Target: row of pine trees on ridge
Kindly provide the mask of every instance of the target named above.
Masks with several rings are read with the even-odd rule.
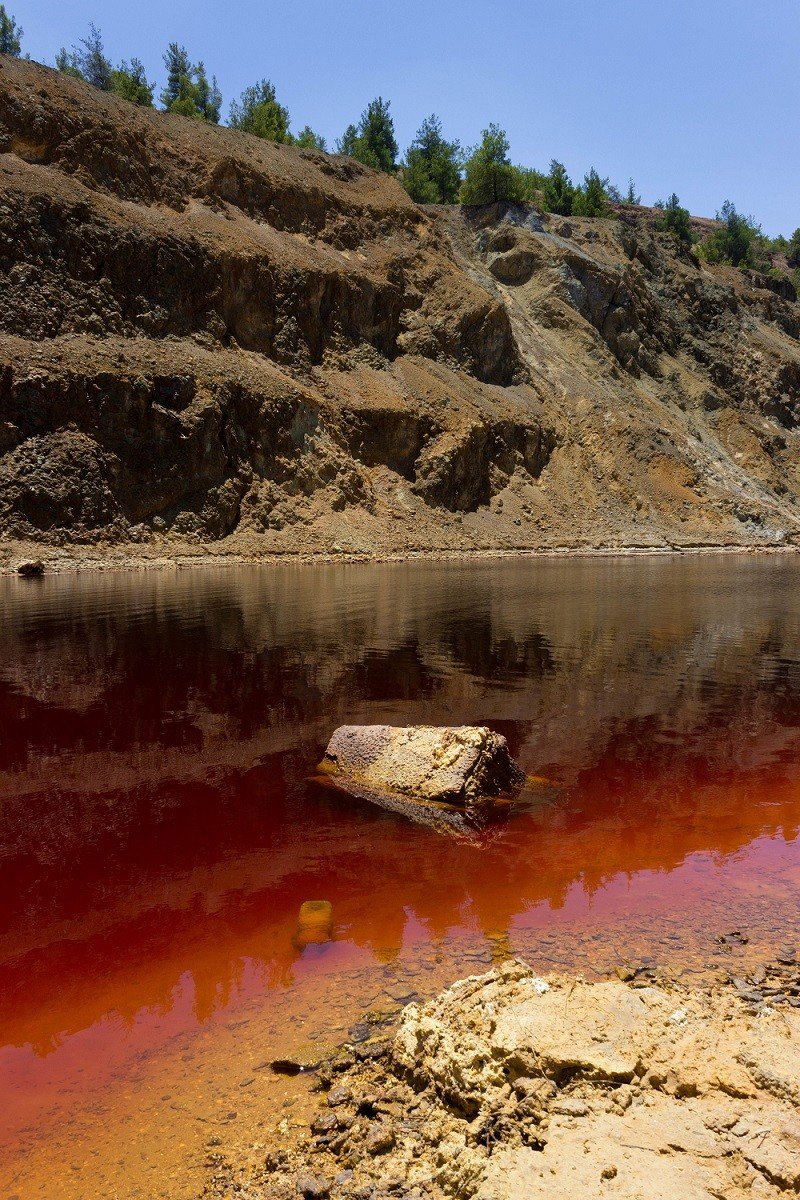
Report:
[[[618,206],[634,206],[642,202],[631,179],[624,193],[592,167],[581,183],[573,183],[562,163],[552,160],[548,173],[513,164],[506,132],[495,123],[484,129],[480,144],[467,150],[447,139],[436,114],[425,119],[401,159],[389,102],[380,96],[367,105],[358,122],[348,125],[333,149],[379,171],[396,175],[416,203],[477,205],[502,201],[534,204],[538,209],[564,216],[597,217],[613,215]],[[754,268],[776,274],[786,273],[773,264],[776,256],[792,271],[800,270],[800,228],[790,238],[767,239],[754,219],[741,213],[727,200],[716,215],[720,226],[696,248],[707,261]],[[101,31],[92,24],[87,35],[70,49],[62,48],[55,58],[56,69],[142,107],[155,107],[155,89],[138,57],[114,65],[105,52]],[[162,110],[215,124],[221,121],[223,99],[215,77],[209,77],[203,62],[193,62],[186,48],[172,41],[163,57],[167,80],[158,97]],[[279,143],[327,152],[326,140],[308,125],[292,134],[288,109],[278,101],[274,84],[264,79],[249,87],[230,106],[228,124],[232,128]],[[674,193],[665,201],[655,202],[662,211],[660,226],[688,245],[699,240],[687,211]],[[23,31],[0,3],[0,53],[21,56]]]

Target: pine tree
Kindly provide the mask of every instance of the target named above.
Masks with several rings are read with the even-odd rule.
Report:
[[[232,127],[259,137],[281,143],[290,141],[289,126],[290,119],[288,109],[277,101],[275,89],[270,81],[262,79],[259,83],[246,89],[243,93],[239,102],[232,102],[230,112],[229,123]]]
[[[0,3],[0,53],[15,57],[19,57],[21,53],[21,42],[23,31],[16,23],[12,15],[7,12],[4,5]]]
[[[543,201],[546,211],[565,216],[571,215],[576,190],[572,184],[564,165],[556,160],[551,160],[550,171],[543,188]]]
[[[628,189],[623,199],[622,203],[628,206],[636,206],[641,204],[641,195],[637,193],[633,179],[629,177],[628,185]]]
[[[390,103],[379,97],[370,103],[361,118],[359,133],[361,143],[377,165],[378,169],[389,174],[395,170],[398,148],[394,130],[394,125],[389,111]]]
[[[112,64],[105,54],[100,30],[91,23],[88,36],[80,41],[82,49],[77,52],[81,74],[85,81],[99,90],[109,91],[111,87]]]
[[[160,100],[165,110],[172,110],[173,104],[185,98],[185,82],[191,82],[194,71],[186,48],[175,42],[169,44],[168,50],[162,58],[167,71],[167,82],[160,96]]]
[[[202,119],[215,124],[219,123],[222,101],[222,97],[214,76],[209,83],[202,61],[194,67],[185,48],[174,41],[169,46],[163,58],[167,73],[167,82],[159,98],[166,111],[189,117]]]
[[[337,152],[354,158],[366,165],[382,172],[391,173],[395,172],[398,147],[394,131],[393,121],[390,114],[390,103],[379,97],[370,103],[362,115],[358,127],[350,124],[337,144]]]
[[[199,115],[209,123],[218,124],[220,119],[222,100],[222,96],[214,75],[209,83],[206,75],[204,65],[202,61],[197,64],[195,71],[196,85],[198,93],[198,105]]]
[[[410,196],[419,203],[454,203],[460,184],[460,146],[458,142],[447,142],[443,136],[441,122],[434,114],[424,120],[406,154],[402,180]]]
[[[356,157],[356,153],[358,141],[358,129],[356,125],[351,123],[345,130],[341,138],[336,141],[336,153],[352,157]]]
[[[64,73],[80,79],[100,90],[111,91],[113,69],[110,61],[105,54],[100,30],[92,23],[87,37],[81,40],[78,46],[69,51],[63,48],[57,53],[55,62],[58,70]]]
[[[601,178],[595,168],[591,168],[585,177],[583,186],[575,191],[572,204],[572,213],[579,216],[590,217],[602,217],[608,212],[608,180]]]
[[[506,133],[496,124],[491,124],[483,132],[481,144],[474,148],[465,163],[465,176],[460,191],[461,204],[473,205],[504,201],[524,202],[524,186],[520,174],[509,160],[509,143]]]

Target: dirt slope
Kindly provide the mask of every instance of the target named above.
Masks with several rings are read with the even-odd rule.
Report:
[[[101,555],[351,553],[606,546],[774,545],[794,542],[800,530],[797,424],[800,419],[800,308],[759,277],[704,267],[654,227],[653,213],[643,208],[614,220],[565,221],[518,209],[419,209],[395,181],[342,158],[272,144],[182,118],[144,111],[35,64],[2,58],[0,64],[0,560],[11,563],[24,540]]]

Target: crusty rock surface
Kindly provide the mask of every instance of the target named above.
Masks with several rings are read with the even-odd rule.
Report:
[[[162,560],[210,553],[248,558],[277,554],[372,555],[596,547],[794,546],[800,532],[800,308],[789,289],[764,276],[706,265],[658,228],[652,210],[622,209],[616,219],[563,219],[508,205],[474,210],[416,207],[395,180],[347,159],[276,145],[227,129],[139,108],[35,63],[2,58],[0,82],[0,568],[41,552],[48,568],[92,561]]]
[[[321,1076],[322,1110],[307,1139],[292,1143],[279,1128],[264,1165],[251,1171],[218,1161],[206,1194],[223,1196],[232,1187],[245,1200],[257,1196],[288,1198],[310,1174],[332,1195],[377,1200],[387,1196],[521,1200],[539,1196],[567,1200],[591,1200],[604,1196],[636,1200],[763,1200],[800,1193],[800,1017],[793,983],[796,961],[782,987],[754,1007],[726,988],[694,989],[668,982],[634,987],[618,980],[596,984],[560,977],[539,978],[525,963],[512,960],[484,975],[464,979],[428,1003],[405,1008],[393,1046],[374,1041],[343,1049]]]
[[[413,799],[465,806],[474,805],[520,785],[525,776],[511,758],[506,739],[488,728],[468,726],[449,728],[426,726],[403,727],[354,725],[339,727],[331,737],[321,769],[333,775],[346,786],[349,781],[376,792],[398,792]]]

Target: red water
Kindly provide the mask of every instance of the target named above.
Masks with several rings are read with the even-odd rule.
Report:
[[[768,949],[796,937],[800,871],[800,567],[784,557],[563,563],[549,562],[241,569],[153,576],[90,576],[0,583],[0,1080],[3,1152],[9,1160],[103,1090],[117,1086],[181,1037],[207,1036],[239,1014],[271,1020],[277,1044],[282,1024],[322,986],[329,1004],[394,980],[397,998],[426,990],[436,963],[455,978],[515,950],[548,967],[589,972],[643,953],[694,971],[715,960],[718,932],[746,927],[754,947]],[[307,781],[334,726],[343,722],[485,723],[505,734],[524,769],[552,784],[474,844],[449,838]],[[333,903],[335,941],[299,952],[291,940],[302,901],[321,897]]]

